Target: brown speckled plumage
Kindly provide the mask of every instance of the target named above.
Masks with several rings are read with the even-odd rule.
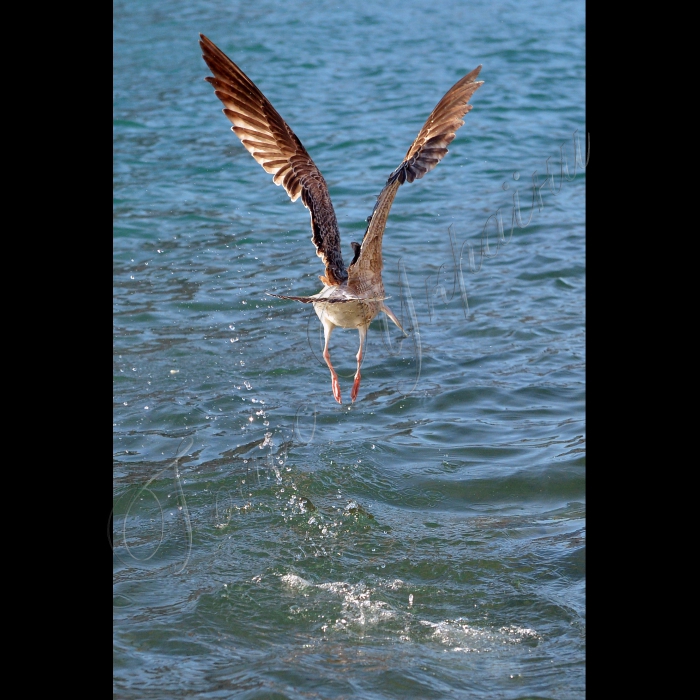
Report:
[[[481,69],[480,65],[457,82],[438,103],[409,149],[402,163],[390,175],[377,200],[361,244],[352,243],[354,258],[347,270],[343,261],[337,221],[325,180],[298,138],[254,83],[219,49],[207,38],[199,34],[203,57],[214,77],[206,77],[224,106],[224,111],[241,143],[272,177],[275,184],[283,186],[293,202],[300,197],[311,215],[312,240],[318,255],[325,264],[324,289],[312,297],[280,296],[313,305],[324,327],[325,341],[324,357],[331,372],[334,397],[341,403],[338,379],[330,361],[328,343],[333,327],[356,327],[360,333],[360,349],[357,356],[357,371],[351,397],[355,400],[359,387],[364,338],[370,322],[382,310],[401,328],[397,319],[383,302],[385,295],[381,276],[382,264],[382,239],[393,200],[400,185],[422,177],[439,163],[471,107],[467,102],[482,83],[476,79]]]
[[[326,267],[325,275],[329,284],[337,285],[348,279],[340,248],[340,236],[335,214],[324,178],[297,137],[263,94],[254,84],[223,52],[204,36],[199,37],[204,59],[214,76],[205,79],[215,88],[215,94],[224,105],[223,111],[232,123],[232,128],[245,147],[267,172],[272,174],[275,184],[283,186],[293,202],[300,197],[311,214],[312,240]]]

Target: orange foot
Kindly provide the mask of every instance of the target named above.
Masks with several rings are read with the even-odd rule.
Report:
[[[351,399],[354,404],[355,399],[356,400],[359,390],[361,376],[358,371],[358,373],[355,378],[355,380],[351,392]]]
[[[332,373],[332,388],[334,397],[336,401],[340,404],[342,404],[340,388],[337,375]]]

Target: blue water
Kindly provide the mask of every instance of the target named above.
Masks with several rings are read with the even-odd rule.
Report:
[[[114,697],[123,698],[583,698],[585,691],[585,167],[588,153],[585,123],[585,13],[582,1],[462,2],[244,2],[130,0],[114,4]],[[260,87],[305,145],[326,178],[338,218],[346,263],[389,173],[398,165],[432,108],[453,83],[480,63],[484,82],[444,160],[424,178],[399,189],[383,239],[387,303],[402,320],[408,336],[378,317],[369,330],[358,402],[349,404],[358,332],[336,329],[330,346],[346,404],[334,402],[317,318],[310,307],[266,295],[317,293],[323,268],[311,242],[308,211],[284,193],[241,146],[210,87],[197,41],[199,31],[219,45]]]

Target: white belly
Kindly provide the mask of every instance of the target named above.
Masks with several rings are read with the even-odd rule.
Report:
[[[314,310],[322,323],[325,318],[335,325],[344,328],[357,328],[368,325],[381,309],[382,301],[370,301],[356,298],[341,287],[326,287],[315,297],[319,299],[328,298],[347,299],[347,301],[337,302],[314,302]]]

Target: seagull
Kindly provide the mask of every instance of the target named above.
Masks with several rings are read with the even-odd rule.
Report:
[[[391,206],[400,185],[421,178],[438,164],[448,151],[447,147],[455,137],[455,133],[464,123],[463,118],[473,107],[467,102],[484,81],[477,81],[482,65],[467,74],[451,87],[433,110],[399,166],[391,173],[377,199],[361,244],[352,241],[353,258],[349,266],[345,266],[341,250],[339,229],[327,185],[321,173],[296,135],[250,78],[220,49],[204,35],[199,34],[204,60],[214,76],[205,78],[214,88],[215,94],[224,105],[223,112],[233,125],[232,129],[246,149],[272,178],[275,185],[282,185],[293,202],[300,198],[310,213],[313,244],[325,267],[325,275],[319,276],[324,288],[312,296],[272,296],[312,304],[323,326],[325,340],[323,356],[330,371],[334,398],[340,405],[342,401],[338,377],[330,359],[329,342],[334,327],[355,328],[359,331],[360,347],[356,356],[357,368],[351,393],[352,403],[357,399],[361,377],[360,370],[368,327],[379,312],[383,312],[405,333],[398,319],[384,302],[386,298],[382,280],[382,239]]]

